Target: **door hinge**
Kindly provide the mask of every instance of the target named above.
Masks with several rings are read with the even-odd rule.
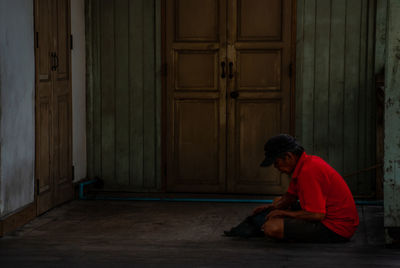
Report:
[[[38,41],[39,37],[38,32],[36,32],[36,48],[39,48],[39,39]]]
[[[289,77],[292,77],[293,70],[293,66],[291,62],[289,65]]]
[[[72,176],[71,177],[73,182],[75,179],[75,171],[74,173],[75,169],[74,165],[72,165]]]
[[[70,35],[70,48],[72,51],[73,47],[73,35]]]
[[[163,76],[167,76],[167,67],[168,67],[166,63],[165,62],[162,66],[161,75]]]
[[[40,186],[38,178],[36,181],[36,190],[38,196],[40,193]]]

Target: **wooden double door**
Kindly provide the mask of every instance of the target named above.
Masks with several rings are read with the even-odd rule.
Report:
[[[71,147],[72,137],[71,83],[70,22],[70,0],[35,0],[35,51],[36,83],[36,165],[35,169],[36,187],[37,214],[41,214],[49,209],[73,198],[72,177],[72,151]]]
[[[291,133],[291,117],[292,32],[293,0],[172,0],[166,2],[166,16],[165,59],[167,64],[166,87],[167,96],[166,101],[166,182],[167,190],[173,192],[242,193],[276,194],[284,192],[287,188],[289,179],[272,168],[261,168],[260,164],[264,156],[263,146],[268,138],[278,133]]]

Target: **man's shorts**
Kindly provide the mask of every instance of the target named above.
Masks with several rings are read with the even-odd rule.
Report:
[[[310,242],[325,243],[346,242],[350,240],[337,234],[325,226],[320,222],[314,222],[296,219],[290,218],[284,218],[284,239],[289,241]]]

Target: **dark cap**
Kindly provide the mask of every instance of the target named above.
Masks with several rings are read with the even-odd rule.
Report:
[[[283,153],[288,152],[294,149],[298,146],[299,146],[295,138],[287,134],[280,134],[269,139],[264,146],[265,155],[265,159],[264,160],[260,165],[260,166],[265,167],[269,166],[274,163],[275,159],[280,155]]]

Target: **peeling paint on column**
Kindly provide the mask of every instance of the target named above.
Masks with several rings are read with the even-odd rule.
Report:
[[[386,69],[388,70],[385,83],[385,138],[384,142],[385,146],[384,159],[384,202],[385,206],[384,210],[384,221],[386,240],[387,243],[400,243],[400,160],[400,74],[399,70],[400,58],[400,17],[396,14],[400,14],[400,2],[397,0],[389,0],[388,7],[387,48]]]

